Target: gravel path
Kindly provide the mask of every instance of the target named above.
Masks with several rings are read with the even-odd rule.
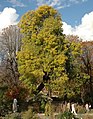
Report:
[[[79,114],[75,117],[77,117],[81,119],[93,119],[93,113],[86,113],[84,114]],[[45,118],[45,114],[43,113],[38,114],[40,113],[37,114],[40,119],[46,119],[48,118]],[[59,114],[57,113],[53,114],[55,115]],[[55,117],[54,119],[56,119]]]

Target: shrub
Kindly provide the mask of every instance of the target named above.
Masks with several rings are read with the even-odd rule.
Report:
[[[45,110],[45,116],[51,118],[52,119],[53,117],[53,110],[52,106],[51,101],[49,101],[46,103]]]
[[[14,85],[8,88],[5,94],[7,100],[13,100],[15,98],[21,100],[25,100],[28,95],[28,91],[29,93],[28,89],[23,85],[22,84],[18,85]]]
[[[39,119],[35,114],[32,109],[33,108],[29,107],[28,111],[27,111],[22,114],[22,119]]]
[[[70,119],[75,118],[73,119],[77,119],[79,118],[75,117],[75,115],[70,112],[63,112],[65,113],[60,113],[57,117],[57,119]]]
[[[85,106],[84,108],[81,104],[81,107],[79,104],[76,109],[77,111],[77,113],[81,113],[81,114],[86,112]]]
[[[18,113],[12,113],[14,114],[9,114],[5,116],[5,119],[21,119],[21,115]]]

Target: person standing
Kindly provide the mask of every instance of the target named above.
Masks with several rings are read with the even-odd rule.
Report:
[[[70,108],[70,102],[68,102],[67,105],[67,111],[71,112],[70,111],[71,109]]]
[[[13,111],[14,113],[17,112],[17,100],[18,99],[14,98],[13,103]]]

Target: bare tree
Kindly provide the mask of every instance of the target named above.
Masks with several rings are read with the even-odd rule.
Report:
[[[10,82],[14,84],[17,84],[19,80],[19,76],[18,67],[16,55],[19,50],[20,50],[21,46],[21,39],[22,35],[20,33],[20,28],[19,30],[18,26],[12,25],[2,30],[2,33],[0,39],[0,50],[1,56],[0,54],[1,60],[1,66],[3,70],[4,68],[5,74],[4,76],[8,79],[6,81]]]
[[[85,92],[89,92],[91,94],[89,96],[93,97],[93,42],[92,41],[88,41],[86,42],[82,42],[82,48],[83,54],[82,52],[81,59],[82,63],[81,68],[84,73],[88,74],[90,78],[87,79],[85,83]]]

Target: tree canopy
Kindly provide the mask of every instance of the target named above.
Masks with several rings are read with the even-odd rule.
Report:
[[[61,17],[57,11],[53,8],[45,5],[40,7],[36,10],[34,11],[30,11],[25,14],[24,14],[19,23],[19,27],[21,28],[21,32],[22,32],[24,36],[22,42],[23,43],[21,51],[18,53],[19,67],[19,71],[21,75],[22,76],[20,78],[27,82],[31,81],[30,84],[35,82],[34,81],[38,82],[38,81],[42,80],[43,72],[44,71],[46,71],[49,75],[51,81],[54,81],[54,79],[57,85],[57,81],[62,83],[60,85],[67,80],[67,76],[65,70],[65,62],[67,58],[65,55],[66,50],[67,50],[66,46],[66,42],[64,34],[61,32],[63,31],[62,26],[62,22]],[[52,82],[51,83],[52,85]]]

